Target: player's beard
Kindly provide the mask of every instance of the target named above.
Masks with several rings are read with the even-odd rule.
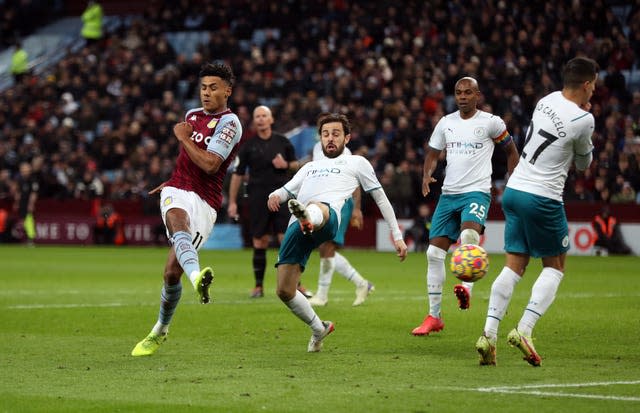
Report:
[[[337,148],[337,150],[335,152],[331,153],[327,153],[325,147],[322,147],[323,152],[326,157],[329,158],[334,158],[339,156],[344,152],[345,144],[343,143],[342,145],[334,144]]]

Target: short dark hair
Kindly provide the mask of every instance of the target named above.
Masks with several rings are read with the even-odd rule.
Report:
[[[334,122],[338,122],[342,123],[344,134],[346,135],[350,134],[350,123],[348,119],[345,115],[337,113],[324,113],[319,116],[317,122],[318,133],[321,134],[321,131],[324,124]]]
[[[220,78],[226,82],[229,86],[233,86],[235,79],[235,77],[231,68],[229,65],[222,63],[205,63],[201,68],[199,75],[200,79],[206,76],[215,76]]]
[[[592,59],[581,57],[577,57],[568,61],[563,70],[563,86],[569,88],[577,88],[585,82],[594,80],[599,70],[598,64]]]

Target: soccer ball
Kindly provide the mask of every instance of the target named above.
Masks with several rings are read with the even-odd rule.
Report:
[[[459,280],[467,282],[474,282],[482,278],[486,275],[489,265],[488,255],[484,249],[478,245],[468,244],[464,244],[455,249],[451,257],[450,266],[451,271]]]

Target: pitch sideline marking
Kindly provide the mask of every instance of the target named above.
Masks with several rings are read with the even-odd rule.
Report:
[[[631,385],[640,384],[640,380],[635,380],[631,381],[594,382],[586,383],[549,384],[533,385],[509,386],[483,387],[472,389],[479,392],[492,393],[515,394],[521,394],[537,396],[566,397],[607,400],[628,401],[635,401],[640,402],[640,397],[626,396],[595,395],[591,394],[569,393],[535,390],[527,390],[529,389],[562,388],[592,387],[618,385]]]

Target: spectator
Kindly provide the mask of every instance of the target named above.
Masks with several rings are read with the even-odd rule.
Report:
[[[122,217],[114,210],[112,204],[106,204],[100,208],[96,217],[96,222],[94,228],[94,241],[96,244],[117,245],[123,245],[125,241]]]
[[[21,41],[16,41],[14,51],[11,57],[10,71],[16,83],[20,83],[24,77],[28,74],[29,70],[29,58],[28,54],[24,48]]]
[[[431,226],[431,209],[429,205],[425,203],[421,203],[418,208],[418,214],[414,221],[412,226],[408,229],[405,232],[404,238],[409,246],[412,241],[414,249],[413,250],[417,252],[425,252],[428,245],[429,239],[429,234]]]
[[[631,253],[631,250],[625,242],[620,229],[620,226],[617,219],[610,214],[610,209],[606,204],[600,212],[593,219],[591,224],[596,234],[596,240],[594,244],[597,253],[599,252],[599,248],[603,249],[606,254],[614,254],[627,255]]]
[[[82,14],[81,17],[83,24],[81,31],[81,35],[87,42],[90,45],[99,41],[103,35],[103,11],[101,6],[97,1],[89,0],[86,8]]]
[[[48,139],[38,142],[48,165],[54,165],[53,158],[61,154],[68,188],[57,196],[68,197],[75,192],[75,171],[83,171],[87,156],[99,161],[98,173],[119,171],[141,142],[140,135],[123,145],[119,125],[134,116],[150,139],[155,141],[163,162],[171,163],[176,144],[167,140],[175,117],[196,94],[196,73],[204,59],[226,59],[238,68],[240,84],[230,102],[242,121],[240,108],[255,107],[268,97],[283,132],[309,123],[320,110],[348,113],[357,127],[349,147],[355,152],[364,143],[379,174],[388,161],[398,167],[407,133],[418,156],[410,163],[420,165],[424,155],[423,141],[442,115],[454,109],[452,86],[459,77],[476,74],[479,82],[488,86],[482,104],[504,119],[515,140],[524,141],[528,118],[538,98],[559,86],[561,64],[578,52],[600,60],[604,69],[614,63],[608,89],[602,76],[593,99],[595,160],[603,150],[610,135],[614,155],[621,150],[623,133],[631,126],[634,136],[640,134],[640,98],[626,102],[620,95],[621,78],[614,70],[624,73],[637,58],[638,18],[619,23],[610,5],[597,3],[591,8],[608,23],[582,31],[580,21],[574,19],[573,4],[562,3],[536,7],[523,0],[514,1],[511,8],[489,3],[480,8],[430,7],[428,2],[411,2],[404,12],[387,16],[387,9],[355,1],[344,5],[339,15],[350,24],[341,27],[326,23],[335,19],[335,11],[286,2],[263,8],[254,5],[255,13],[239,16],[232,10],[205,2],[194,16],[193,2],[171,2],[159,0],[156,7],[145,9],[114,32],[101,34],[109,40],[100,51],[88,47],[69,54],[42,77],[32,77],[33,85],[19,85],[0,95],[0,132],[7,155],[0,149],[0,168],[9,168],[14,175],[23,159],[13,135],[24,136],[27,128],[39,135],[46,122]],[[1,6],[6,24],[1,29],[0,42],[24,36],[56,13],[48,3],[48,13],[28,13],[38,2],[28,2],[18,8],[11,2]],[[202,28],[201,20],[206,21],[212,39],[191,56],[171,49],[164,32]],[[67,116],[74,126],[61,128],[64,118],[58,97],[68,91],[81,108]],[[390,144],[375,148],[374,142],[386,118],[395,126],[395,137]],[[125,182],[145,173],[145,163],[131,163],[134,172],[123,175],[123,185],[135,188],[138,182]],[[170,91],[175,97],[174,106],[166,112],[158,101]],[[543,31],[536,29],[535,21],[548,21],[551,14],[555,20]],[[627,83],[627,95],[640,95],[637,84]],[[628,135],[624,135],[624,151],[633,154]],[[36,123],[28,127],[23,113],[29,112]],[[434,187],[428,202],[437,201],[438,188]],[[488,27],[489,16],[503,25]],[[634,179],[627,179],[638,191],[636,170]],[[614,157],[608,167],[614,170],[618,158]],[[412,32],[410,27],[425,27],[424,31]],[[575,180],[575,171],[569,171],[569,181]],[[268,17],[272,29],[263,30]],[[403,117],[408,120],[410,130],[405,130]],[[25,102],[33,102],[31,111],[25,108]],[[423,201],[416,191],[414,203]],[[615,128],[605,128],[605,118]],[[113,194],[105,187],[105,197]],[[452,20],[461,24],[451,28]]]
[[[611,197],[611,203],[614,204],[631,203],[635,203],[636,197],[636,192],[628,181],[624,181],[622,186],[618,192],[614,193]]]

